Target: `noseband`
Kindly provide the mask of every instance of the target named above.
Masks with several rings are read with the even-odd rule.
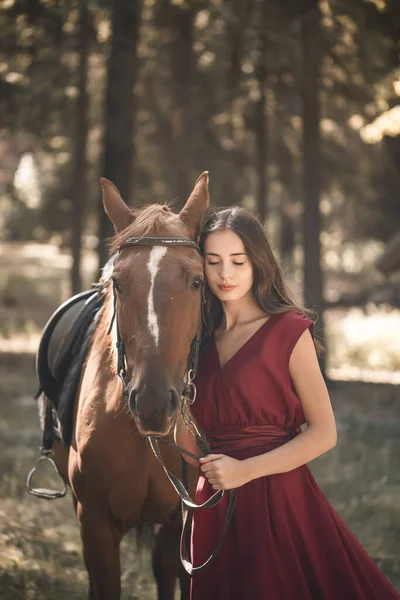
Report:
[[[228,490],[229,498],[226,519],[220,539],[215,549],[209,558],[200,566],[194,567],[190,560],[190,553],[187,548],[186,540],[188,517],[193,509],[209,508],[219,503],[224,494],[224,490],[220,490],[213,494],[205,503],[198,505],[192,500],[185,485],[166,467],[157,442],[162,442],[175,448],[184,454],[198,461],[199,457],[169,441],[159,437],[147,436],[151,447],[155,455],[182,501],[183,525],[180,544],[181,562],[188,573],[192,575],[201,571],[214,560],[222,546],[223,540],[229,523],[231,519],[236,501],[236,490]],[[198,366],[202,327],[204,288],[204,281],[201,286],[200,315],[196,334],[192,342],[188,363],[186,381],[180,397],[180,411],[183,422],[186,428],[195,439],[198,446],[203,455],[211,454],[211,451],[207,443],[201,436],[188,411],[188,404],[192,405],[196,398],[196,388],[194,382]],[[188,238],[160,237],[130,237],[119,247],[118,251],[128,247],[143,246],[188,247],[195,249],[201,255],[200,248],[197,243]],[[119,332],[117,316],[117,290],[113,281],[113,312],[108,332],[109,334],[115,321],[116,326],[117,348],[117,372],[122,382],[124,398],[128,399],[129,392],[126,380],[126,364],[124,343]],[[187,481],[187,462],[182,458],[183,479]]]

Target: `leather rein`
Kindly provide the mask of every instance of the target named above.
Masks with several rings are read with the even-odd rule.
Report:
[[[167,468],[161,454],[158,443],[163,443],[177,449],[180,453],[198,461],[199,457],[170,441],[162,438],[148,435],[148,439],[153,452],[180,498],[182,505],[182,518],[183,524],[180,545],[180,553],[182,565],[189,574],[193,575],[201,571],[214,560],[221,548],[236,502],[236,490],[228,490],[228,504],[226,518],[220,539],[215,549],[207,560],[201,565],[195,567],[191,562],[187,536],[189,519],[193,510],[213,507],[219,503],[224,495],[224,490],[219,490],[215,493],[203,504],[196,504],[190,496],[187,490],[187,464],[182,455],[182,467],[184,483]],[[202,328],[202,318],[204,287],[202,282],[201,291],[201,299],[200,316],[196,334],[192,342],[188,363],[186,382],[180,398],[180,413],[183,423],[190,434],[194,437],[199,448],[204,456],[211,453],[209,446],[197,429],[196,425],[192,420],[187,406],[194,404],[196,397],[196,388],[194,381],[197,371],[199,358]],[[118,252],[127,247],[144,246],[173,246],[191,247],[201,254],[198,244],[189,238],[161,237],[149,237],[130,237],[119,247]],[[108,332],[110,333],[115,322],[116,329],[117,365],[117,372],[122,382],[124,399],[128,399],[129,395],[126,374],[125,347],[119,332],[117,316],[117,290],[113,280],[113,312]]]

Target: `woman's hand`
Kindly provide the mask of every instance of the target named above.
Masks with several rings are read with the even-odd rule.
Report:
[[[207,479],[212,486],[214,490],[226,490],[238,488],[247,483],[251,480],[247,468],[246,461],[238,460],[222,454],[210,454],[200,459],[201,469]]]

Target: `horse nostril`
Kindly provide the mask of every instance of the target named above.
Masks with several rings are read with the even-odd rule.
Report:
[[[133,413],[136,413],[137,411],[137,394],[136,390],[132,389],[129,395],[128,403],[130,411]]]
[[[169,411],[168,409],[169,416],[171,416],[177,411],[179,404],[179,396],[175,388],[171,388],[169,391],[170,402]]]

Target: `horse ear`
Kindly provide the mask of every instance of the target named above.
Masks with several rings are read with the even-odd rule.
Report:
[[[194,239],[196,238],[198,232],[201,219],[209,204],[209,192],[208,187],[209,175],[207,170],[200,175],[195,184],[192,192],[185,205],[182,209],[179,214],[180,219],[185,223],[189,229],[190,236]]]
[[[110,181],[102,177],[100,180],[103,192],[103,203],[105,211],[112,222],[117,233],[118,233],[130,225],[134,219],[134,215],[133,213],[123,200],[116,186]]]

